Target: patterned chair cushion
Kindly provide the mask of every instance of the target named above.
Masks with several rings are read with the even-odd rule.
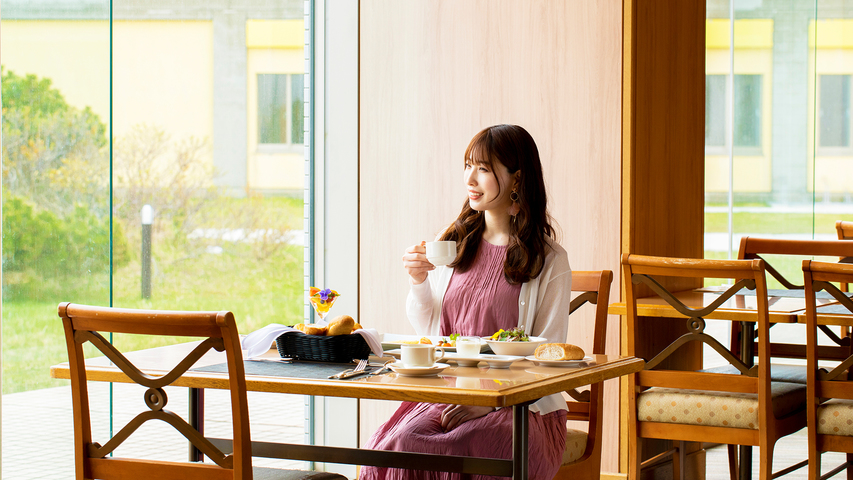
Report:
[[[566,448],[563,455],[562,466],[576,462],[584,453],[586,449],[588,434],[584,431],[569,429],[566,436]]]
[[[817,409],[817,433],[822,434],[836,435],[853,436],[853,400],[839,399],[832,399],[820,405]]]
[[[754,429],[758,429],[758,394],[737,393],[665,388],[654,387],[645,391],[638,396],[637,403],[639,421],[701,425]],[[777,418],[782,418],[805,407],[806,386],[792,383],[773,382],[770,387],[773,398],[774,413]]]

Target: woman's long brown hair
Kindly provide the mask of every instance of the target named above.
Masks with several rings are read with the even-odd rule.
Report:
[[[474,136],[465,152],[465,162],[489,167],[494,176],[494,161],[500,162],[506,167],[511,175],[521,171],[517,189],[520,212],[510,221],[510,235],[504,267],[504,276],[510,284],[524,283],[540,274],[550,246],[546,237],[553,237],[554,233],[547,210],[547,198],[538,149],[531,135],[522,127],[514,125],[496,125],[485,129]],[[456,241],[459,245],[456,260],[449,265],[462,272],[472,267],[485,227],[484,215],[471,208],[467,197],[458,218],[441,236],[441,240]]]

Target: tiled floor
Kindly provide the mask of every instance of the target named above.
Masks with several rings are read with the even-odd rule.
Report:
[[[51,479],[62,480],[74,478],[70,386],[2,396],[2,479]],[[304,417],[303,397],[249,392],[252,439],[298,443],[303,441]],[[170,451],[170,459],[182,461],[187,457],[187,442],[169,426],[160,422],[148,422],[128,443],[116,452],[120,455],[136,455],[153,457],[154,452]],[[206,434],[230,436],[230,409],[226,391],[206,391]],[[143,388],[130,385],[114,384],[115,424],[118,428],[137,413],[146,409],[142,400]],[[89,383],[95,441],[103,443],[108,437],[108,410],[97,406],[106,404],[109,394],[107,383]],[[807,458],[805,430],[781,440],[777,445],[775,471]],[[719,447],[707,450],[707,480],[728,479],[727,449]],[[186,415],[187,403],[186,389],[167,390],[169,397],[168,408],[182,415]],[[255,465],[287,468],[305,468],[301,462],[256,458]],[[823,454],[824,474],[843,461],[842,454]],[[807,469],[802,469],[783,477],[789,480],[806,479]]]
[[[64,480],[74,478],[73,453],[73,428],[70,393],[70,387],[60,387],[2,396],[2,479],[49,479]],[[298,396],[249,392],[250,421],[253,440],[260,440],[299,443],[303,441],[304,419],[303,396]],[[116,451],[117,456],[126,455],[182,461],[187,460],[187,441],[170,426],[162,422],[147,422]],[[206,415],[205,433],[214,436],[230,437],[230,405],[227,391],[208,390],[205,401]],[[115,409],[114,422],[117,430],[138,413],[148,409],[143,402],[144,388],[132,385],[114,384]],[[100,406],[107,405],[109,396],[108,384],[93,381],[89,386],[94,440],[103,444],[109,439],[108,410]],[[167,408],[185,417],[187,409],[187,389],[166,389],[169,396]],[[256,458],[254,465],[287,468],[305,468],[303,462]],[[169,452],[167,457],[154,457],[155,452]]]

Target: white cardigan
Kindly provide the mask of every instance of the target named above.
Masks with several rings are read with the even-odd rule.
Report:
[[[571,270],[566,252],[558,243],[551,241],[552,250],[546,256],[543,268],[539,275],[522,285],[519,295],[519,305],[518,326],[524,326],[526,331],[532,336],[545,337],[549,342],[564,343],[567,338],[569,311],[571,298]],[[442,302],[454,270],[449,267],[437,267],[428,274],[428,280],[418,285],[412,285],[407,298],[407,314],[410,322],[418,335],[439,335]],[[543,398],[530,406],[530,411],[546,414],[557,410],[566,409],[566,404],[561,394],[555,394]]]

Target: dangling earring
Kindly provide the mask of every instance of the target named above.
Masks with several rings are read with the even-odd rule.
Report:
[[[515,217],[520,211],[520,205],[518,204],[519,196],[517,192],[514,189],[509,196],[513,203],[512,203],[511,207],[509,207],[507,211],[510,216]]]

